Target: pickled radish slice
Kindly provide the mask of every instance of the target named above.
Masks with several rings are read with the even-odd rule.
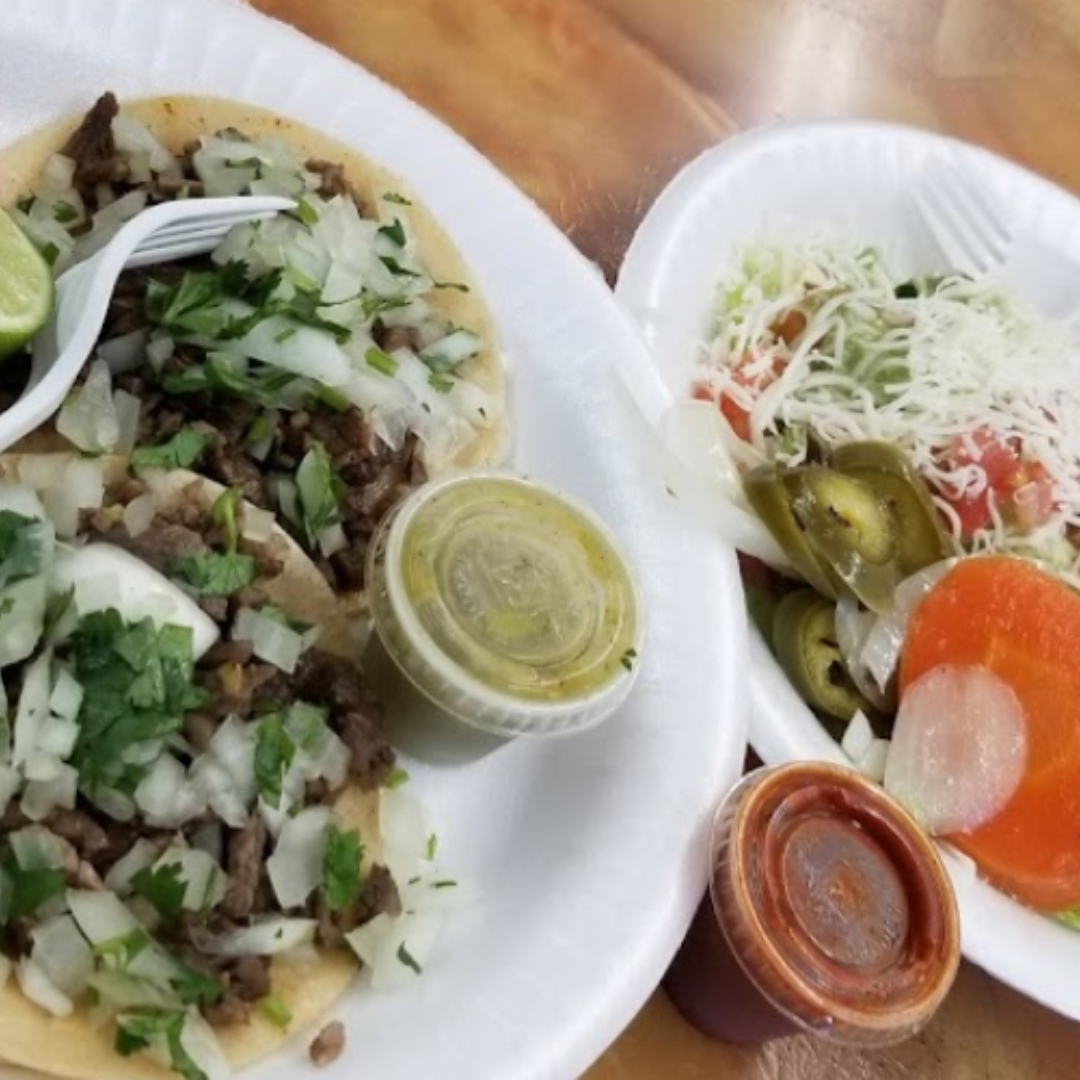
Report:
[[[1009,685],[1022,706],[1027,723],[1028,761],[1020,785],[1000,812],[973,831],[950,836],[949,841],[975,861],[982,876],[1017,899],[1041,911],[1054,912],[1080,905],[1080,612],[1080,595],[1055,575],[1025,560],[997,555],[962,558],[915,608],[903,648],[898,685],[901,704],[931,669],[943,664],[981,666]]]
[[[981,666],[943,664],[932,669],[907,689],[897,715],[884,774],[884,786],[932,835],[966,834],[992,819],[1002,809],[1020,785],[1027,759],[1027,726],[1023,707],[1011,687],[994,673]]]

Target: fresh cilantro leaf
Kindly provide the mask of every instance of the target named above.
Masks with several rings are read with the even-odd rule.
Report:
[[[166,923],[173,924],[177,922],[183,909],[183,902],[186,892],[187,884],[181,875],[183,866],[178,862],[169,862],[157,868],[147,867],[137,872],[131,879],[132,890],[149,901]]]
[[[126,763],[125,753],[139,743],[164,738],[179,730],[185,711],[204,705],[209,695],[193,683],[192,635],[190,628],[170,625],[156,631],[150,618],[129,626],[114,608],[82,617],[71,638],[73,673],[85,690],[79,717],[80,735],[71,759],[80,774],[80,784],[89,795],[99,787],[112,788],[130,795],[146,768]]]
[[[416,278],[420,276],[417,272],[407,268],[401,265],[398,260],[390,256],[380,256],[380,260],[387,269],[393,274],[400,277]]]
[[[186,425],[167,441],[158,445],[136,447],[131,454],[130,463],[133,468],[188,468],[197,462],[204,452],[208,442],[207,437]]]
[[[404,965],[410,968],[417,974],[422,974],[422,967],[411,954],[408,950],[404,941],[399,947],[397,954],[397,959]]]
[[[142,929],[136,929],[126,934],[92,945],[92,952],[95,958],[103,961],[114,970],[125,971],[131,962],[151,944],[150,934]]]
[[[398,368],[398,364],[396,360],[382,349],[374,346],[367,349],[365,353],[366,363],[375,370],[389,377],[394,377]]]
[[[66,225],[71,223],[78,219],[79,215],[78,209],[69,202],[61,200],[53,203],[53,217],[56,222]]]
[[[60,254],[59,248],[55,243],[49,242],[41,247],[40,252],[42,256],[51,267],[55,264]]]
[[[332,823],[327,829],[323,861],[321,886],[327,907],[333,911],[340,911],[350,906],[359,896],[362,885],[361,862],[364,848],[357,830],[342,831]]]
[[[342,484],[332,467],[329,456],[321,443],[315,442],[301,461],[296,474],[298,501],[301,521],[309,546],[314,547],[320,534],[327,528],[341,521],[340,501]]]
[[[393,224],[388,226],[382,226],[377,230],[378,234],[386,237],[398,247],[404,247],[406,243],[406,236],[403,225],[399,219],[395,218]]]
[[[620,658],[620,662],[627,671],[632,671],[638,654],[634,648],[627,648]]]
[[[12,857],[3,863],[3,869],[10,883],[11,892],[6,915],[7,920],[11,921],[32,916],[44,902],[65,891],[66,881],[62,870],[55,868],[21,869]]]
[[[214,522],[223,528],[225,535],[227,553],[235,553],[239,537],[239,530],[236,518],[236,508],[242,497],[242,492],[236,488],[228,488],[218,496],[211,508],[211,516]]]
[[[235,277],[225,270],[187,271],[177,283],[171,285],[152,279],[148,283],[145,299],[145,312],[152,323],[179,334],[207,334],[214,336],[221,329],[227,317],[223,306],[235,286]]]
[[[295,756],[296,746],[286,730],[280,714],[271,714],[260,720],[256,736],[254,763],[255,778],[259,794],[268,805],[276,809],[280,807],[284,777]]]
[[[411,206],[413,202],[396,192],[392,191],[383,192],[382,198],[388,202],[406,206]]]
[[[42,569],[50,537],[49,527],[42,521],[5,509],[0,511],[0,584],[34,575]]]
[[[175,959],[177,973],[168,981],[184,1005],[195,1005],[212,1004],[220,1001],[224,993],[224,987],[221,981],[213,976],[202,972]]]
[[[242,374],[236,371],[226,358],[216,354],[210,354],[203,365],[192,365],[179,372],[168,374],[162,383],[168,393],[184,394],[208,391],[248,401],[266,408],[276,408],[284,403],[284,390],[298,382],[306,382],[291,372],[265,365],[255,366]]]
[[[301,198],[298,202],[295,211],[296,217],[304,224],[310,227],[317,223],[319,219],[319,212],[305,199]]]
[[[228,597],[251,584],[256,574],[255,560],[252,556],[240,553],[221,554],[215,551],[199,555],[177,557],[170,565],[170,572],[182,576],[185,582],[200,595]]]
[[[398,766],[394,766],[387,775],[383,782],[382,786],[388,789],[393,790],[402,787],[409,779],[409,775],[407,771]]]
[[[205,1072],[199,1068],[183,1045],[182,1035],[187,1013],[179,1010],[145,1007],[120,1015],[116,1019],[117,1028],[114,1046],[119,1055],[127,1057],[138,1051],[150,1048],[156,1039],[164,1038],[169,1055],[171,1069],[187,1080],[208,1080]]]

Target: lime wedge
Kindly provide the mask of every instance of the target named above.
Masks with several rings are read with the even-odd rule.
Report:
[[[54,301],[54,284],[51,270],[47,262],[17,225],[4,211],[0,209],[0,360],[24,346],[45,323],[51,312]]]

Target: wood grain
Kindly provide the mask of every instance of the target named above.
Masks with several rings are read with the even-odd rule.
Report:
[[[254,5],[299,27],[395,84],[457,129],[535,198],[586,254],[613,274],[634,228],[663,184],[685,161],[734,130],[779,119],[861,115],[947,130],[1011,156],[1080,194],[1080,2],[1069,0],[369,0],[254,0]],[[622,1037],[587,1074],[587,1080],[1072,1080],[1080,1075],[1080,1028],[966,966],[940,1014],[923,1033],[894,1049],[861,1053],[802,1037],[746,1050],[712,1043],[684,1023],[660,989]]]

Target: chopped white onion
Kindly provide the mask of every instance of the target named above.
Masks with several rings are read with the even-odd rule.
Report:
[[[231,1080],[233,1073],[219,1041],[213,1029],[196,1009],[189,1007],[180,1036],[180,1041],[188,1057],[199,1071],[209,1080]],[[173,1064],[170,1054],[167,1063]]]
[[[244,502],[241,516],[240,529],[243,538],[257,544],[263,544],[269,541],[273,533],[277,518],[273,512],[257,507],[250,503]]]
[[[346,935],[349,945],[371,973],[371,985],[376,989],[395,989],[409,984],[420,974],[432,953],[443,924],[442,916],[438,913],[423,912],[392,917],[383,913]]]
[[[77,741],[80,729],[76,720],[50,715],[44,721],[38,742],[39,749],[43,754],[53,756],[60,761],[65,760],[71,755]],[[38,779],[47,778],[39,775]],[[31,776],[28,769],[26,775]]]
[[[203,754],[196,759],[191,768],[190,779],[192,784],[215,814],[231,828],[239,829],[245,825],[249,816],[248,803],[236,789],[234,780],[229,770],[220,760],[209,754]]]
[[[50,980],[42,968],[29,957],[22,957],[15,966],[16,977],[23,994],[30,1000],[54,1016],[63,1017],[70,1015],[74,1008],[73,1002]]]
[[[38,750],[38,745],[43,725],[49,714],[49,701],[51,689],[51,669],[52,655],[51,650],[46,650],[26,668],[14,723],[12,763],[17,766],[24,765]]]
[[[111,374],[105,360],[95,359],[89,366],[88,373],[81,387],[71,393],[59,410],[55,423],[57,431],[79,449],[88,453],[108,453],[116,447],[119,436],[119,426],[113,400]]]
[[[171,358],[175,351],[175,343],[172,338],[155,330],[146,348],[146,354],[149,364],[156,373],[160,374],[166,362]]]
[[[410,880],[418,871],[427,854],[431,831],[424,808],[418,800],[403,790],[383,787],[379,792],[379,815],[380,829],[383,846],[383,859],[394,880],[404,882]]]
[[[224,898],[228,882],[225,873],[214,859],[204,851],[190,848],[170,848],[155,862],[155,869],[173,865],[179,866],[179,877],[185,884],[185,893],[181,904],[186,910],[196,912],[206,911],[215,906]]]
[[[139,398],[119,388],[113,395],[113,404],[118,426],[118,437],[113,449],[116,453],[127,454],[133,449],[137,441],[142,403]]]
[[[37,491],[53,486],[59,482],[63,474],[64,469],[72,457],[69,453],[51,453],[49,454],[27,454],[19,458],[17,472],[21,484]],[[18,510],[28,516],[44,516],[44,509],[38,500],[39,513],[29,513],[24,510]],[[6,505],[5,508],[16,509]]]
[[[266,865],[269,879],[279,902],[285,909],[301,906],[320,883],[327,827],[331,820],[331,811],[325,807],[317,806],[306,808],[284,822],[276,846]]]
[[[28,460],[54,459],[55,455],[27,455],[20,460],[19,473],[22,483],[14,483],[8,480],[0,481],[0,510],[7,510],[25,517],[41,520],[46,518],[45,510],[31,483],[21,476]]]
[[[1021,783],[1027,759],[1028,741],[1027,722],[1022,705],[1011,687],[991,670],[977,666],[941,665],[932,669],[905,690],[896,718],[884,778],[885,787],[933,836],[968,832],[995,817]]]
[[[75,721],[81,708],[84,695],[83,687],[65,666],[59,665],[49,701],[49,709],[53,716],[65,720]]]
[[[98,459],[71,457],[66,462],[57,482],[41,492],[42,502],[59,536],[70,539],[77,535],[79,524],[79,511],[85,509],[98,509],[103,505],[105,485],[103,463]]]
[[[64,866],[66,849],[65,842],[41,825],[31,825],[15,831],[7,837],[18,867],[23,870],[50,869],[59,869]]]
[[[131,371],[139,367],[144,357],[148,334],[147,329],[138,329],[124,335],[104,341],[97,346],[97,354],[107,365],[111,374],[115,376]]]
[[[289,674],[293,673],[305,647],[304,636],[275,619],[252,608],[242,608],[235,620],[232,632],[233,640],[249,640],[257,657]]]
[[[10,801],[17,793],[22,782],[18,772],[14,767],[7,765],[0,765],[0,818],[4,814]]]
[[[314,942],[317,925],[317,920],[306,918],[274,917],[258,921],[251,925],[215,937],[205,944],[204,951],[211,954],[229,957],[240,957],[248,955],[276,955]]]
[[[891,745],[890,740],[875,738],[871,744],[855,763],[858,770],[862,775],[876,783],[882,783],[884,779]]]
[[[54,986],[70,999],[77,1000],[85,990],[88,976],[93,972],[94,960],[90,947],[71,916],[67,914],[49,919],[31,930],[32,948],[29,959],[39,966]]]
[[[58,762],[55,774],[47,779],[31,779],[27,782],[20,804],[20,808],[25,816],[32,821],[41,821],[56,808],[71,810],[75,807],[78,783],[78,772],[73,766]]]
[[[324,557],[329,558],[345,548],[349,543],[341,523],[337,523],[324,528],[315,539],[320,551]]]
[[[142,928],[122,901],[109,890],[94,890],[68,889],[66,895],[70,911],[79,929],[92,945],[115,940]]]
[[[137,537],[146,531],[152,524],[156,514],[156,506],[154,498],[151,494],[146,493],[138,496],[130,501],[124,509],[123,521],[128,534],[133,538]]]
[[[124,793],[110,789],[101,788],[94,791],[89,800],[99,809],[115,820],[122,822],[127,822],[134,819],[136,810],[135,805],[131,797]]]
[[[6,609],[4,616],[0,621],[0,668],[28,659],[34,652],[43,632],[47,598],[46,585],[43,577],[35,576],[7,585],[0,593],[0,601]]]
[[[131,893],[131,880],[137,873],[152,866],[161,854],[162,843],[139,837],[125,854],[115,862],[106,875],[104,881],[105,887],[121,898]]]

